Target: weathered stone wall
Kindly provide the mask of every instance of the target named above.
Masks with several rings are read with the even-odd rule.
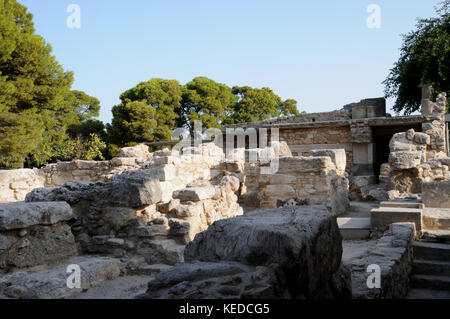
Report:
[[[309,205],[325,205],[337,214],[344,213],[348,207],[348,182],[347,173],[345,173],[346,162],[344,150],[319,150],[315,151],[311,151],[311,157],[287,157],[279,159],[279,168],[276,173],[267,175],[261,174],[261,170],[262,166],[247,164],[244,169],[245,181],[244,185],[245,189],[245,193],[243,196],[243,203],[247,210],[258,208],[277,208],[279,200],[287,200],[293,198],[306,200]]]
[[[413,245],[415,230],[414,223],[393,223],[381,238],[372,243],[368,242],[365,253],[361,255],[356,254],[355,251],[350,251],[351,258],[347,257],[344,250],[343,264],[351,268],[352,276],[352,295],[354,299],[397,299],[406,297],[409,290],[409,278],[412,272],[413,250]],[[371,264],[380,267],[381,275],[380,288],[369,288],[367,282],[369,274],[367,269]]]
[[[53,264],[61,261],[76,254],[76,247],[74,239],[69,226],[65,223],[73,217],[72,210],[68,204],[63,202],[56,202],[54,203],[12,203],[0,204],[0,274],[20,269],[43,265]]]
[[[236,194],[240,187],[239,178],[228,176],[218,165],[223,162],[223,152],[213,144],[206,144],[194,149],[185,149],[182,154],[166,150],[153,153],[152,158],[147,158],[137,167],[132,167],[116,175],[111,181],[91,183],[74,181],[66,183],[61,187],[54,187],[35,189],[25,199],[30,202],[67,201],[73,209],[75,218],[70,224],[81,252],[112,255],[118,257],[142,256],[148,264],[174,264],[182,261],[184,246],[199,232],[203,231],[216,220],[237,216],[244,212],[237,202],[238,198]]]
[[[380,182],[386,185],[390,194],[389,198],[403,197],[422,192],[422,183],[427,182],[450,180],[450,158],[446,157],[430,158],[430,156],[435,156],[437,153],[430,149],[431,143],[431,138],[428,134],[422,133],[416,133],[413,129],[405,133],[399,133],[394,136],[390,144],[391,151],[389,159],[389,164],[382,165],[380,175]]]
[[[41,170],[35,169],[19,169],[17,170],[0,170],[0,203],[14,202],[19,201],[23,201],[27,193],[29,193],[32,189],[45,186],[45,176]]]
[[[346,152],[346,158],[347,162],[346,167],[347,172],[350,172],[352,168],[353,158],[353,153],[351,145],[351,135],[350,126],[325,126],[327,127],[307,128],[290,128],[286,129],[280,128],[279,134],[280,140],[286,142],[295,156],[308,156],[311,150],[321,148],[326,149],[333,148],[344,149]]]

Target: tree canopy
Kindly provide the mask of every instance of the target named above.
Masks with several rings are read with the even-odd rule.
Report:
[[[269,88],[258,89],[247,86],[241,87],[235,86],[232,90],[233,94],[237,97],[237,100],[232,107],[231,115],[226,119],[225,123],[228,124],[232,123],[253,122],[260,121],[275,117],[293,115],[298,115],[297,103],[295,100],[291,99],[284,101]]]
[[[21,167],[24,162],[29,166],[41,165],[53,160],[70,158],[74,152],[70,148],[70,138],[67,132],[68,127],[78,125],[98,114],[100,107],[99,100],[80,91],[72,91],[73,73],[65,71],[52,54],[52,48],[41,36],[36,35],[32,20],[33,16],[26,8],[15,0],[0,0],[0,120],[1,124],[0,155],[0,167]]]
[[[421,86],[424,84],[431,84],[437,93],[442,92],[449,92],[450,81],[450,15],[449,10],[450,4],[450,0],[445,0],[440,8],[436,10],[437,17],[429,19],[419,19],[415,30],[403,36],[403,44],[400,50],[400,57],[384,82],[385,86],[386,97],[396,97],[396,101],[393,109],[398,113],[402,111],[407,115],[420,109],[421,103]]]
[[[196,77],[185,85],[181,85],[175,80],[153,79],[139,84],[121,95],[121,103],[113,108],[113,119],[111,125],[107,126],[109,140],[111,144],[111,156],[116,155],[119,147],[131,145],[142,142],[170,141],[172,130],[178,127],[183,127],[192,131],[194,121],[201,120],[203,124],[203,129],[212,128],[218,128],[226,124],[258,121],[283,115],[295,115],[299,114],[296,101],[291,99],[284,101],[269,88],[256,89],[248,86],[242,87],[230,87],[205,77]]]

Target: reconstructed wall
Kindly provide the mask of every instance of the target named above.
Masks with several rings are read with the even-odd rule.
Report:
[[[436,103],[431,102],[428,97],[430,88],[426,85],[424,88],[424,98],[422,101],[422,112],[425,118],[422,124],[423,132],[418,133],[411,129],[406,132],[395,134],[390,143],[390,150],[389,163],[382,165],[380,177],[380,182],[387,187],[390,198],[403,197],[422,192],[422,183],[427,182],[450,180],[450,174],[449,170],[450,162],[450,158],[446,157],[447,152],[445,140],[445,115],[446,97],[445,92],[439,95]]]
[[[156,152],[146,158],[122,158],[114,159],[110,162],[139,163],[132,166],[114,166],[122,171],[117,171],[111,181],[98,181],[94,183],[85,183],[90,180],[68,182],[60,187],[38,188],[28,194],[26,200],[30,202],[65,201],[70,204],[74,212],[75,220],[70,225],[82,253],[92,253],[112,255],[117,257],[130,256],[141,256],[149,264],[174,264],[182,261],[184,246],[199,232],[203,231],[216,220],[236,216],[242,214],[242,209],[237,203],[237,192],[241,185],[238,178],[219,173],[217,166],[223,161],[224,153],[213,144],[205,144],[195,149],[185,148],[182,154],[165,150]],[[94,165],[90,162],[82,162],[83,168],[92,167],[92,172],[86,168],[86,173],[92,173],[92,179],[103,180],[104,174],[97,174],[98,170],[106,162],[101,162]],[[75,169],[67,171],[73,172],[80,168],[78,161],[64,164]],[[51,176],[60,176],[61,170],[56,170]]]
[[[287,157],[279,159],[279,170],[274,174],[267,175],[261,174],[261,167],[256,165],[246,165],[244,172],[245,178],[245,191],[243,203],[247,210],[258,208],[275,208],[279,205],[279,201],[292,199],[301,200],[306,200],[309,205],[325,205],[336,214],[342,214],[348,209],[348,180],[345,171],[346,160],[344,150],[320,150],[316,151],[311,151],[311,157]]]
[[[291,128],[287,129],[281,128],[279,132],[280,140],[286,142],[290,147],[293,155],[300,156],[309,156],[309,152],[314,149],[323,148],[344,149],[346,152],[346,168],[347,172],[351,172],[353,161],[353,150],[351,144],[351,133],[350,126],[326,126],[328,127],[306,128]]]

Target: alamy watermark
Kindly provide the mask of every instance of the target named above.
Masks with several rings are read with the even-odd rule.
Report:
[[[381,28],[381,8],[379,5],[375,4],[371,4],[367,6],[366,12],[370,14],[367,18],[366,23],[367,28],[372,29],[377,29]]]
[[[69,29],[80,29],[81,27],[81,8],[79,5],[75,4],[70,4],[67,8],[66,12],[71,14],[67,17],[66,24]]]
[[[367,273],[371,273],[370,274],[367,279],[366,283],[368,288],[371,289],[376,289],[374,288],[380,289],[381,287],[381,269],[379,265],[375,264],[370,264],[367,269]]]
[[[81,269],[79,265],[75,264],[72,264],[67,266],[66,272],[71,275],[69,275],[66,281],[66,284],[69,289],[80,289],[81,287]]]
[[[210,128],[202,132],[202,121],[194,121],[193,137],[187,128],[178,128],[173,131],[172,139],[182,139],[174,146],[173,151],[178,151],[185,155],[197,155],[192,147],[192,139],[194,148],[201,146],[204,137],[212,140],[215,145],[221,148],[225,147],[225,152],[226,160],[242,159],[251,163],[262,162],[269,165],[261,165],[261,174],[265,175],[274,174],[279,170],[279,163],[278,156],[271,152],[270,147],[279,142],[279,128],[271,128],[270,131],[266,128],[225,128],[225,134],[221,129],[215,128]],[[269,140],[269,132],[270,134],[270,143]]]

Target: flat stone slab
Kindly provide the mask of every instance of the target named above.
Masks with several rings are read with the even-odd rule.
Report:
[[[70,220],[73,216],[71,207],[65,202],[43,202],[29,203],[20,202],[14,203],[0,204],[0,231],[3,231],[17,229],[21,229],[36,225],[52,225],[64,221]]]
[[[344,240],[352,240],[367,239],[370,235],[371,223],[370,218],[338,218],[337,220],[340,231],[342,236]]]
[[[387,207],[379,207],[371,210],[371,222],[372,230],[377,231],[383,231],[387,229],[390,224],[396,223],[411,222],[415,223],[416,231],[418,237],[422,229],[422,209],[409,208]]]
[[[178,199],[179,199],[184,202],[187,201],[199,201],[212,198],[215,194],[215,188],[211,186],[206,186],[204,187],[198,187],[186,188],[179,191],[174,192],[173,198]]]
[[[371,223],[370,218],[357,218],[351,217],[353,218],[337,218],[338,225],[340,229],[371,229]]]
[[[118,259],[103,257],[76,257],[61,265],[54,267],[32,272],[18,272],[0,277],[0,298],[11,299],[67,299],[72,298],[89,288],[94,287],[107,280],[111,280],[117,278],[120,274],[120,262]],[[70,289],[67,284],[67,280],[71,274],[67,272],[69,265],[78,265],[80,268],[81,286],[80,290],[76,288]]]

